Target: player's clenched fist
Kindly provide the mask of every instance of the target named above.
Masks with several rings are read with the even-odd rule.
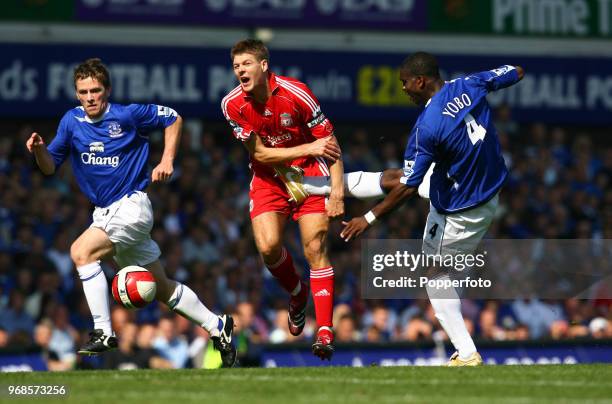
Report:
[[[330,197],[326,204],[326,213],[330,219],[333,219],[344,216],[344,202],[342,198]]]
[[[166,181],[170,179],[173,173],[173,164],[170,162],[162,160],[152,171],[152,182],[161,182]]]
[[[33,152],[33,149],[44,145],[44,141],[40,135],[38,133],[34,132],[26,142],[26,146],[29,152]]]

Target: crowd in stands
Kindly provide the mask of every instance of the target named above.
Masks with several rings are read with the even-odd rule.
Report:
[[[76,348],[85,340],[93,324],[70,254],[70,244],[90,223],[92,206],[76,186],[68,163],[48,179],[37,170],[24,145],[33,128],[23,124],[17,133],[0,138],[0,349],[37,345],[42,349],[50,370],[93,367],[108,368],[164,368],[203,367],[213,356],[206,332],[156,302],[139,311],[129,311],[113,304],[113,326],[120,339],[119,350],[92,361],[75,357]],[[197,132],[185,130],[171,183],[150,186],[148,191],[155,211],[155,226],[152,235],[162,249],[162,260],[169,276],[189,285],[207,306],[218,312],[233,312],[237,322],[236,337],[241,363],[257,365],[259,343],[311,342],[315,330],[312,309],[303,336],[293,337],[287,332],[287,296],[268,273],[256,251],[248,215],[248,160],[246,151],[225,129]],[[497,125],[505,160],[512,173],[501,195],[499,213],[487,237],[493,239],[612,239],[612,148],[609,140],[588,129],[550,126],[539,123],[520,125],[514,122],[507,107],[499,109]],[[334,323],[338,343],[364,342],[427,341],[446,338],[427,300],[363,300],[360,282],[361,259],[359,242],[346,243],[339,238],[340,223],[332,223],[328,242],[336,279]],[[612,291],[599,297],[554,299],[531,297],[498,300],[464,299],[462,306],[470,331],[477,340],[514,340],[584,338],[612,338]],[[335,124],[343,151],[345,171],[373,171],[402,166],[406,131],[381,137],[371,128],[344,130],[342,123]],[[430,202],[417,198],[367,231],[365,238],[421,238]],[[309,271],[300,248],[298,226],[290,226],[285,242],[305,280]],[[373,202],[346,200],[347,218],[365,213]],[[159,132],[152,134],[151,164],[160,160],[163,143]],[[53,135],[55,122],[45,122],[36,127],[48,143]],[[110,281],[117,269],[111,261],[103,267]]]

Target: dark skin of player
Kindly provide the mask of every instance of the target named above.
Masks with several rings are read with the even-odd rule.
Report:
[[[387,194],[385,198],[371,210],[377,219],[381,218],[394,210],[402,203],[413,197],[417,193],[418,188],[404,185],[398,180],[403,176],[402,169],[390,169],[384,171],[381,181],[381,185],[383,189]],[[414,75],[405,69],[401,69],[399,77],[403,91],[409,96],[414,103],[420,106],[424,106],[445,84],[444,80],[438,77],[430,77],[422,75]],[[370,226],[363,215],[347,221],[342,221],[343,228],[339,236],[346,242],[357,238]],[[524,75],[524,69],[519,66],[515,66],[520,81]]]

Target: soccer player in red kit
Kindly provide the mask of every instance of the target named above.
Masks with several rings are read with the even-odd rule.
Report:
[[[250,186],[250,215],[256,244],[266,266],[290,296],[288,321],[290,333],[298,336],[304,328],[306,307],[308,299],[308,285],[301,281],[295,270],[291,256],[282,243],[283,231],[288,217],[298,222],[305,256],[310,266],[310,285],[314,302],[318,330],[316,340],[312,347],[313,354],[323,359],[331,359],[333,348],[332,318],[334,287],[334,271],[328,257],[326,242],[330,218],[341,217],[344,212],[343,166],[339,147],[330,122],[321,112],[317,99],[306,85],[292,78],[277,76],[269,70],[269,53],[262,41],[249,39],[236,43],[231,51],[233,69],[240,84],[222,100],[222,110],[233,130],[234,136],[243,143],[249,152],[253,176]],[[292,171],[287,172],[288,167],[298,167],[299,171],[308,176],[331,176],[331,192],[327,203],[323,196],[307,196],[303,199],[289,194],[284,182],[291,181]]]

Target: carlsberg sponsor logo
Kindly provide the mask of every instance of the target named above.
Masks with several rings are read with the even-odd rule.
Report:
[[[111,166],[114,168],[118,166],[119,162],[119,156],[109,156],[101,157],[103,156],[98,156],[94,153],[88,152],[90,153],[84,152],[86,153],[81,153],[81,158],[83,163],[87,165]]]

